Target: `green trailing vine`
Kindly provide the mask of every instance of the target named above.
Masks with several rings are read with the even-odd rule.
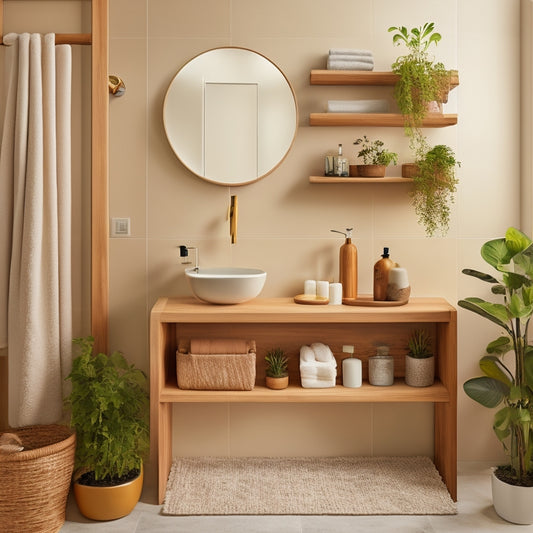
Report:
[[[458,182],[456,175],[456,167],[461,165],[456,159],[453,150],[445,145],[436,145],[420,156],[416,161],[418,172],[414,179],[414,185],[411,195],[412,202],[419,221],[425,227],[427,236],[445,235],[449,228],[450,214]]]
[[[71,426],[76,430],[76,450],[75,459],[76,467],[93,472],[95,480],[109,480],[121,478],[133,470],[140,470],[143,458],[149,450],[149,399],[146,375],[140,370],[129,364],[120,352],[115,352],[110,355],[101,353],[93,355],[94,338],[88,337],[73,340],[81,352],[73,361],[72,371],[67,378],[72,383],[72,391],[64,401],[71,411]]]

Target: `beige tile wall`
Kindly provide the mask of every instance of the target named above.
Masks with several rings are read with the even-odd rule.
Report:
[[[480,245],[519,221],[519,81],[518,0],[473,1],[425,0],[334,0],[110,0],[110,73],[122,76],[128,88],[124,97],[110,100],[110,216],[132,218],[131,238],[111,238],[110,347],[121,349],[136,363],[148,370],[148,313],[159,296],[189,294],[176,251],[177,244],[199,245],[203,265],[258,265],[269,272],[263,296],[291,296],[301,291],[304,278],[337,278],[337,251],[342,241],[328,230],[354,226],[359,255],[360,291],[371,292],[372,266],[387,244],[393,257],[409,270],[414,296],[440,295],[455,303],[459,297],[482,293],[483,287],[459,274],[464,266],[483,268],[478,252]],[[309,69],[323,68],[329,47],[353,47],[373,49],[377,70],[388,70],[397,53],[386,30],[390,25],[417,25],[433,19],[444,37],[435,52],[438,59],[460,70],[461,87],[452,92],[446,112],[459,112],[458,127],[426,131],[431,142],[452,144],[461,159],[460,184],[448,237],[427,239],[410,208],[407,185],[312,185],[307,176],[321,173],[323,154],[343,143],[347,155],[353,158],[353,140],[363,134],[381,138],[406,161],[410,154],[400,129],[308,128],[308,113],[323,110],[326,100],[352,98],[354,88],[309,86]],[[163,95],[176,71],[194,55],[216,46],[242,46],[259,51],[275,62],[286,74],[294,87],[300,111],[299,128],[292,150],[282,165],[264,180],[241,188],[218,187],[196,178],[178,162],[165,138],[162,120]],[[432,453],[432,414],[430,406],[409,404],[398,406],[384,405],[293,405],[286,408],[276,405],[181,405],[174,408],[176,454],[294,455],[303,454]],[[88,22],[80,14],[78,1],[6,1],[6,31],[77,31]],[[489,427],[492,414],[469,401],[459,387],[459,456],[461,460],[495,460],[501,453]],[[477,371],[477,359],[489,338],[497,333],[477,318],[459,311],[459,384]],[[239,243],[231,246],[226,212],[231,194],[239,194]],[[76,282],[81,299],[87,296],[86,248],[80,245],[74,260],[79,267]],[[390,97],[389,88],[357,89],[357,98]],[[86,167],[87,142],[76,138],[77,164]],[[74,115],[75,126],[86,124],[86,106],[80,100]],[[88,212],[87,194],[78,203],[81,214]],[[79,305],[80,324],[84,323],[88,305]],[[86,94],[85,83],[79,81],[79,94]],[[472,24],[483,14],[483,24]]]
[[[384,246],[390,246],[392,257],[408,269],[414,296],[440,295],[455,303],[458,298],[483,289],[460,275],[461,267],[479,266],[478,246],[518,221],[518,169],[517,162],[518,101],[504,96],[518,92],[518,67],[515,61],[502,61],[518,53],[517,39],[494,40],[503,22],[509,37],[518,26],[517,2],[467,3],[432,0],[314,1],[186,0],[112,0],[111,5],[111,66],[127,80],[127,96],[111,103],[111,216],[131,216],[133,225],[131,239],[111,239],[111,342],[118,347],[129,347],[131,357],[148,368],[148,312],[159,296],[189,294],[176,251],[177,244],[200,246],[202,265],[257,265],[269,272],[263,296],[291,296],[301,291],[304,278],[337,279],[339,239],[329,229],[354,226],[359,255],[359,290],[371,293],[372,267]],[[425,131],[431,142],[451,144],[462,162],[459,191],[448,237],[427,239],[410,206],[407,185],[310,185],[307,176],[321,174],[324,154],[342,142],[349,157],[354,158],[353,140],[363,134],[381,138],[406,161],[410,158],[407,142],[400,129],[308,128],[308,113],[323,110],[327,99],[354,98],[354,88],[309,86],[309,70],[324,67],[329,47],[372,48],[377,70],[388,70],[397,53],[386,30],[390,25],[415,25],[434,20],[444,37],[434,54],[448,66],[460,69],[461,86],[452,93],[445,112],[459,112],[458,127]],[[175,157],[166,140],[162,122],[162,107],[166,88],[179,68],[197,53],[218,46],[241,46],[259,51],[275,62],[287,75],[295,90],[300,111],[299,128],[292,150],[282,165],[265,179],[244,187],[221,187],[204,182],[187,171]],[[432,453],[432,411],[430,405],[292,405],[182,405],[174,407],[174,454],[282,455],[360,453]],[[493,459],[501,454],[489,427],[492,414],[474,405],[459,390],[459,457],[464,460]],[[480,351],[494,333],[476,317],[460,315],[459,358],[460,384],[475,371]],[[231,246],[226,213],[231,193],[239,196],[238,244]],[[362,88],[356,96],[391,98],[390,88]],[[482,8],[486,22],[474,27],[469,23]],[[390,168],[389,175],[399,174],[399,168]],[[492,95],[499,97],[496,107],[492,102]]]

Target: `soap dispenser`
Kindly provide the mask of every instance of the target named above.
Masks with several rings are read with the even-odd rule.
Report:
[[[333,232],[340,233],[345,236],[345,243],[340,247],[339,262],[339,280],[342,285],[342,298],[357,299],[357,248],[352,242],[352,234],[353,228],[347,228],[346,233],[338,230],[330,230]]]
[[[376,262],[374,266],[373,281],[373,297],[374,301],[385,301],[387,298],[387,290],[389,279],[389,273],[392,268],[396,266],[395,262],[390,259],[389,254],[389,247],[384,247],[381,259]]]

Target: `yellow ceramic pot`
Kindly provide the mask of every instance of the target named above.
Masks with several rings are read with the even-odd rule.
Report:
[[[97,487],[84,485],[74,482],[74,493],[77,505],[81,513],[86,517],[95,520],[105,521],[117,519],[127,515],[132,511],[139,500],[142,491],[143,481],[143,469],[141,466],[141,471],[138,477],[129,482],[120,485],[108,487]]]

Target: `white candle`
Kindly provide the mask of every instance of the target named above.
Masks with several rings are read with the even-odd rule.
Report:
[[[343,380],[343,386],[352,388],[356,388],[361,387],[362,383],[362,363],[360,359],[354,357],[344,358],[342,366]]]
[[[317,292],[317,284],[315,280],[305,280],[304,285],[304,293],[305,295],[309,295],[316,296]]]
[[[342,305],[342,283],[331,283],[329,286],[329,305]]]
[[[407,271],[405,268],[395,267],[397,268],[391,268],[389,272],[388,285],[396,285],[396,289],[401,289],[405,288],[409,286]]]
[[[317,284],[317,289],[316,293],[318,297],[325,298],[329,298],[329,282],[327,281],[318,281]]]

